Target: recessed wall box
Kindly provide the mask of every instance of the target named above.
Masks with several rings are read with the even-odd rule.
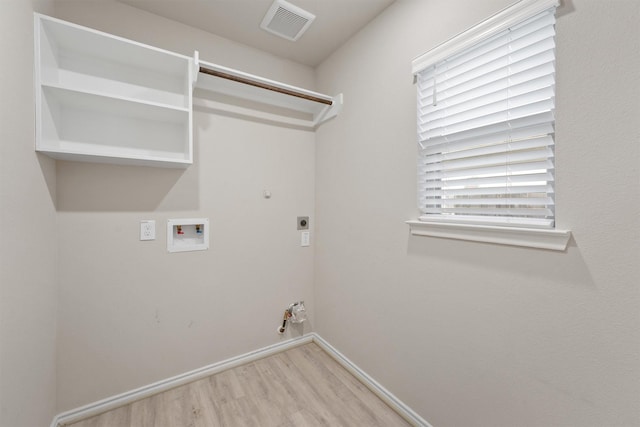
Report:
[[[209,220],[206,218],[197,218],[193,219],[169,219],[167,225],[167,248],[168,252],[180,252],[206,250],[209,248]]]

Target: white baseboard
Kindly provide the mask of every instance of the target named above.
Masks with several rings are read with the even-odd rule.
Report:
[[[394,395],[386,389],[342,354],[316,333],[311,333],[314,342],[324,350],[375,394],[408,422],[417,427],[432,427],[429,423]]]
[[[145,386],[120,394],[59,414],[52,420],[51,427],[61,427],[108,411],[159,393],[209,376],[259,359],[314,341],[312,336],[306,335],[299,338],[295,338],[272,345],[194,370]]]
[[[130,391],[101,400],[57,415],[52,421],[51,427],[61,427],[108,411],[167,390],[195,381],[226,370],[270,356],[307,343],[314,342],[318,345],[380,398],[411,424],[422,427],[432,427],[426,421],[339,352],[316,333],[309,333],[299,338],[295,338],[222,361]]]

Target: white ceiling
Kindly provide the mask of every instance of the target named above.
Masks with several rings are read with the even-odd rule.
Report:
[[[261,29],[260,25],[273,0],[118,0],[132,6],[209,32],[309,66],[315,67],[358,31],[396,0],[287,0],[292,4],[316,15],[316,19],[298,41],[292,42],[274,35]]]

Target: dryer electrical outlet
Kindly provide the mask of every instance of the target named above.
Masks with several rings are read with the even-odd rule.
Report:
[[[297,218],[297,230],[308,230],[309,228],[309,217],[307,216],[300,216],[298,217]]]

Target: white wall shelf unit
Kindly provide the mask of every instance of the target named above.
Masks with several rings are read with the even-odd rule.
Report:
[[[196,104],[211,109],[307,129],[314,129],[340,112],[343,101],[342,94],[329,96],[199,60],[197,51],[192,58],[142,44],[44,15],[35,14],[35,64],[36,150],[56,159],[122,164],[169,167],[186,167],[193,163],[193,86],[206,96],[197,97]]]
[[[208,108],[224,111],[243,116],[249,116],[261,119],[304,128],[314,129],[326,121],[334,117],[340,112],[343,102],[343,95],[329,96],[233,69],[199,60],[197,51],[194,56],[194,66],[200,73],[195,86],[199,90],[194,100],[194,104]]]
[[[35,13],[35,60],[36,150],[58,159],[169,167],[186,167],[193,162],[192,133],[192,114],[193,62],[191,58]]]

